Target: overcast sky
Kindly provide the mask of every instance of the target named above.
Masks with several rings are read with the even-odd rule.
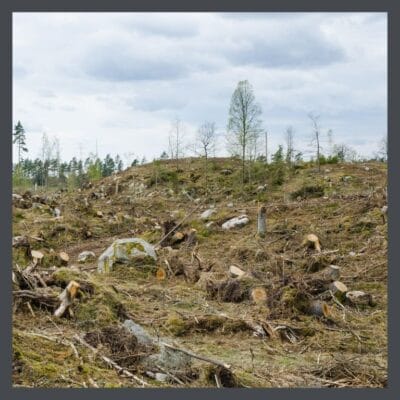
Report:
[[[184,122],[188,142],[203,121],[214,121],[221,136],[226,129],[230,99],[238,81],[247,79],[253,86],[256,98],[262,108],[264,126],[269,132],[271,153],[283,139],[283,133],[289,124],[294,128],[296,150],[308,150],[311,138],[311,126],[307,116],[310,111],[319,114],[323,131],[333,130],[334,141],[347,143],[364,155],[372,154],[387,131],[387,17],[383,13],[100,13],[13,13],[13,121],[21,120],[26,130],[30,158],[38,157],[42,132],[60,139],[63,160],[78,156],[86,157],[98,147],[99,156],[119,154],[124,157],[145,156],[149,160],[166,150],[172,120],[178,117]],[[221,139],[218,154],[226,154],[225,145]]]

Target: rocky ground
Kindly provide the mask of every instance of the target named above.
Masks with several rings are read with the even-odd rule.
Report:
[[[287,172],[283,185],[273,185],[271,170],[257,170],[243,189],[240,183],[240,161],[228,159],[212,159],[206,183],[202,160],[185,159],[178,166],[168,161],[136,167],[74,191],[21,192],[15,189],[13,200],[13,385],[32,387],[270,387],[384,387],[387,379],[387,225],[385,216],[387,171],[384,163],[366,163],[323,165],[320,173],[308,164]],[[257,236],[257,216],[260,206],[266,206],[267,233],[264,237]],[[99,258],[116,239],[140,238],[146,242],[126,243],[112,247],[99,270]],[[241,226],[226,228],[232,218],[243,216]],[[149,243],[156,255],[148,254],[142,243]]]

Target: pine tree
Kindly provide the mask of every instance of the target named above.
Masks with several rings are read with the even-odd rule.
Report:
[[[18,150],[18,164],[21,162],[22,158],[21,153],[24,152],[28,152],[28,150],[26,146],[26,142],[25,131],[20,121],[19,120],[17,124],[14,128],[14,130],[13,137],[14,135],[13,144],[17,144]]]

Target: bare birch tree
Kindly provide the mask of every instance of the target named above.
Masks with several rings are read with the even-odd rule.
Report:
[[[313,130],[313,141],[316,145],[316,152],[317,162],[318,172],[320,172],[320,149],[321,151],[320,144],[320,140],[321,132],[320,128],[319,121],[320,116],[309,112],[308,116],[310,119],[312,124]]]
[[[205,172],[204,171],[205,177],[205,182],[206,192],[208,189],[208,160],[211,153],[215,150],[216,136],[215,122],[204,122],[198,130],[196,138],[197,146],[200,150],[201,157],[204,157],[205,164],[204,168]]]
[[[184,128],[182,123],[180,119],[176,118],[172,123],[172,125],[169,136],[168,141],[169,151],[171,159],[176,161],[176,169],[179,170],[179,159],[183,157],[184,139]]]
[[[228,146],[233,153],[241,155],[242,163],[242,185],[245,181],[245,173],[246,157],[249,149],[253,146],[261,131],[261,108],[256,102],[252,87],[249,82],[246,80],[239,82],[232,96],[229,112],[228,127]]]
[[[293,164],[294,152],[294,131],[292,126],[288,126],[285,132],[285,138],[287,150],[286,155],[286,161],[289,167],[290,168],[291,168]]]

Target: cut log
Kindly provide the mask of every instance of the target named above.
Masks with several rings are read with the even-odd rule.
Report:
[[[266,208],[265,206],[261,206],[258,212],[257,223],[257,231],[259,236],[261,237],[265,237],[266,233]]]
[[[175,244],[179,243],[183,241],[185,237],[184,233],[180,232],[175,232],[175,233],[171,238],[171,244]]]
[[[365,306],[370,305],[368,306],[372,306],[376,305],[371,295],[362,291],[351,291],[346,293],[346,299],[351,305],[358,306]]]
[[[80,287],[79,283],[75,281],[71,281],[64,290],[59,296],[59,300],[61,300],[61,303],[57,309],[54,313],[54,316],[59,318],[59,317],[63,316],[66,311],[72,304],[77,294]]]
[[[346,285],[339,281],[334,281],[329,285],[329,289],[332,293],[338,300],[343,301],[347,292],[348,292],[348,289]]]
[[[62,265],[67,265],[69,261],[69,257],[67,253],[63,252],[60,252],[59,255],[60,260]]]
[[[319,252],[321,252],[321,245],[318,237],[314,234],[308,234],[305,238],[303,242],[303,246],[308,246],[306,247],[312,248]]]
[[[250,293],[250,297],[254,303],[259,304],[261,304],[266,303],[267,299],[267,294],[265,289],[261,287],[259,287],[251,289]]]
[[[35,261],[39,263],[40,263],[44,256],[42,252],[35,250],[31,250],[31,255],[34,261]]]
[[[235,278],[240,278],[246,275],[247,273],[238,267],[237,267],[233,265],[229,267],[229,273],[230,277]]]
[[[165,280],[167,276],[167,274],[164,268],[160,267],[157,269],[156,276],[157,280]]]
[[[317,317],[324,317],[328,318],[332,315],[331,314],[329,306],[325,302],[317,300],[310,301],[310,302],[307,310],[309,314]]]

